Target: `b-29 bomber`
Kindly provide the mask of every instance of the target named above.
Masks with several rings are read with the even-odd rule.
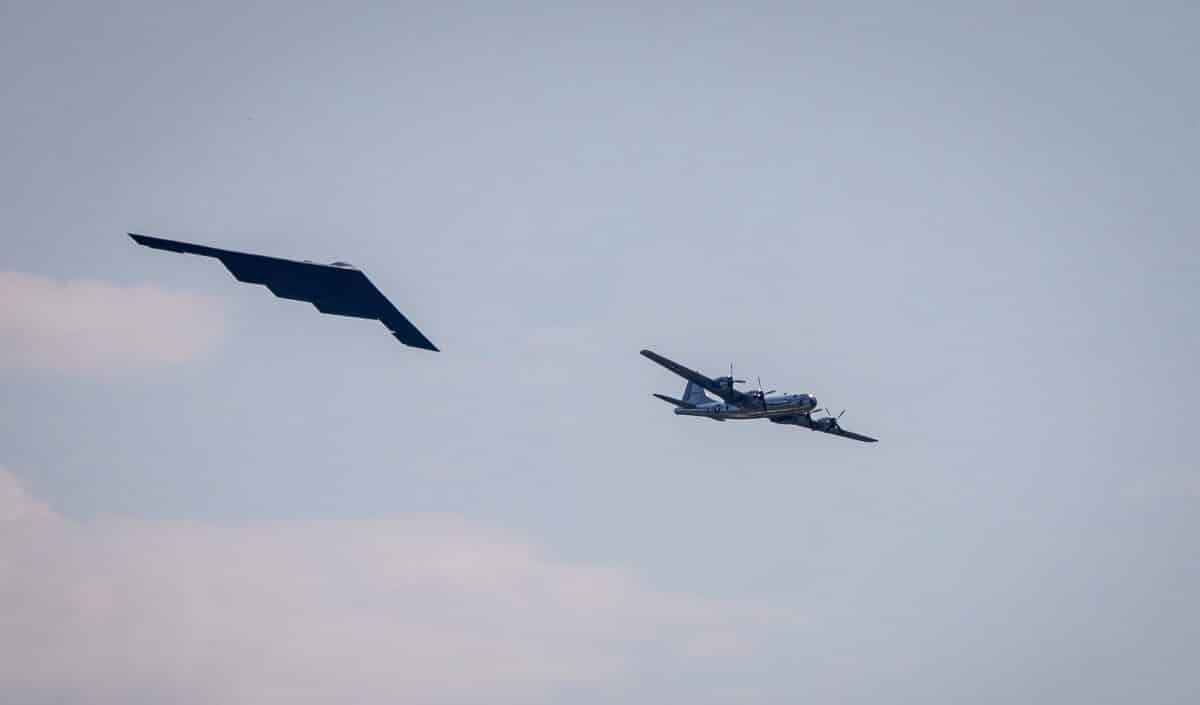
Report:
[[[742,391],[734,386],[746,381],[734,378],[731,367],[729,376],[710,378],[649,350],[642,350],[641,354],[687,380],[682,400],[655,393],[654,396],[673,405],[675,415],[704,417],[715,421],[767,418],[772,423],[794,425],[863,442],[876,442],[877,439],[843,429],[838,422],[845,410],[835,416],[828,411],[824,417],[813,418],[813,414],[826,410],[817,408],[817,399],[810,394],[776,394],[774,390],[763,392],[760,379],[758,390]],[[716,395],[720,399],[712,399],[706,392]]]

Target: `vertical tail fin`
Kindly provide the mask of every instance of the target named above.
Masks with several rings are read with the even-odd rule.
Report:
[[[683,401],[695,405],[700,405],[710,403],[714,401],[706,395],[704,388],[694,383],[689,381],[685,388],[683,396]]]

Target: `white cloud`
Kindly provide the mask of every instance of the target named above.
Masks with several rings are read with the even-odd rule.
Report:
[[[54,517],[53,513],[45,504],[38,501],[29,495],[13,475],[0,468],[0,522],[31,521],[49,519]],[[0,526],[11,526],[7,524],[0,524]]]
[[[0,546],[0,697],[4,701],[125,702],[142,699],[188,704],[526,702],[556,702],[569,688],[620,693],[635,673],[652,669],[686,678],[753,651],[768,624],[794,619],[789,612],[654,590],[625,568],[560,562],[528,539],[451,516],[422,515],[382,521],[273,522],[235,526],[111,519],[78,524],[58,516],[30,497],[0,468]]]
[[[177,363],[196,358],[213,349],[222,334],[223,320],[219,309],[212,301],[193,295],[170,292],[150,285],[123,286],[97,281],[61,281],[20,272],[0,271],[0,367],[45,370],[126,370],[145,366]]]

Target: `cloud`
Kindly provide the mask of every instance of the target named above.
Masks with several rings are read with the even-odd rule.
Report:
[[[701,674],[733,656],[747,656],[771,623],[794,620],[790,612],[655,590],[625,568],[559,561],[527,538],[451,516],[423,515],[378,521],[277,522],[218,527],[187,522],[104,519],[80,524],[60,517],[30,496],[0,467],[0,697],[11,702],[121,703],[148,700],[192,704],[326,703],[552,702],[575,690],[619,693],[638,673]]]
[[[0,270],[0,367],[62,371],[127,370],[148,366],[178,363],[194,359],[213,349],[222,335],[223,321],[220,309],[212,301],[193,295],[170,292],[150,285],[123,286],[99,281],[61,281],[25,273]]]
[[[47,505],[31,497],[13,475],[0,468],[0,522],[29,521],[51,519],[54,515]],[[0,524],[0,526],[12,526],[8,524]]]

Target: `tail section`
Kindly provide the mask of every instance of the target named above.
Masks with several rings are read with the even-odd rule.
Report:
[[[655,393],[652,395],[679,408],[683,408],[687,409],[694,408],[694,404],[665,395]]]
[[[704,388],[698,385],[693,382],[689,381],[684,389],[683,401],[692,406],[694,406],[711,403],[713,400],[706,395]]]
[[[691,382],[687,382],[682,399],[677,399],[666,395],[654,393],[653,396],[666,402],[680,409],[694,409],[701,406],[713,403],[715,401],[707,396],[703,387]]]

